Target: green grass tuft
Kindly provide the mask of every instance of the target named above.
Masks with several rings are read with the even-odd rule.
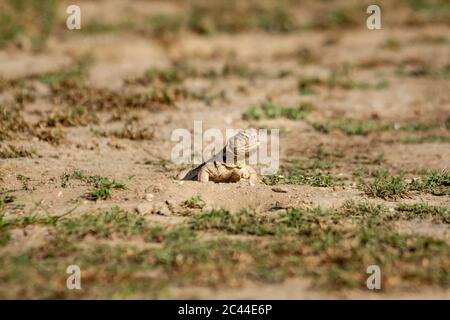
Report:
[[[246,112],[243,113],[242,118],[245,120],[261,120],[281,118],[285,118],[293,120],[301,120],[305,118],[308,113],[312,110],[312,104],[304,104],[297,107],[284,107],[276,105],[272,103],[263,103],[263,104],[249,108]]]
[[[100,200],[105,200],[111,198],[113,189],[117,189],[126,190],[127,188],[125,184],[121,181],[111,180],[107,177],[104,177],[96,175],[86,176],[82,171],[76,170],[71,173],[65,173],[60,177],[61,183],[61,187],[65,188],[68,184],[69,180],[75,179],[86,183],[93,188],[86,194],[86,198],[93,201]]]
[[[439,196],[450,195],[450,174],[445,170],[441,172],[434,171],[430,171],[423,177],[407,182],[402,175],[391,176],[386,170],[377,170],[372,173],[374,179],[365,182],[361,182],[359,187],[368,195],[372,197],[379,197],[385,199],[393,199],[409,197],[411,196],[413,191],[424,192]]]
[[[285,184],[308,185],[316,187],[330,187],[337,186],[342,184],[342,179],[334,177],[324,170],[331,168],[331,163],[323,160],[316,160],[310,163],[306,163],[297,161],[291,164],[286,168],[282,170],[281,174],[264,176],[263,178],[263,182],[268,185]]]
[[[206,204],[204,200],[202,199],[201,195],[196,195],[185,201],[184,204],[186,207],[196,209],[194,208],[201,209],[206,205]]]
[[[397,205],[396,210],[401,213],[404,218],[408,220],[417,219],[430,219],[436,221],[440,221],[446,223],[450,223],[450,209],[443,206],[435,206],[425,203],[405,204],[401,204]]]

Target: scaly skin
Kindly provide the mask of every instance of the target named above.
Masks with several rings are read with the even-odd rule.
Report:
[[[236,135],[228,140],[226,145],[220,152],[210,159],[197,167],[191,170],[180,178],[183,180],[196,180],[202,182],[206,182],[211,181],[216,182],[237,182],[241,180],[248,180],[252,182],[257,182],[258,178],[255,170],[245,163],[252,152],[255,151],[259,142],[257,139],[256,131],[247,133],[241,129]]]
[[[211,162],[204,165],[200,170],[197,177],[199,182],[207,182],[211,181],[216,183],[225,182],[237,182],[241,180],[248,180],[254,183],[258,181],[257,173],[252,167],[244,164],[240,165],[236,165],[220,163],[216,162]]]

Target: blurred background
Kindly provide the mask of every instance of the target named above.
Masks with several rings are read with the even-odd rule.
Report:
[[[279,34],[294,33],[313,30],[330,31],[364,27],[367,16],[366,9],[373,2],[367,1],[337,0],[306,1],[284,0],[240,1],[232,0],[228,1],[222,0],[211,1],[197,0],[179,1],[175,0],[163,1],[80,1],[76,2],[52,0],[35,1],[31,0],[1,0],[0,46],[18,46],[26,49],[43,50],[47,40],[56,41],[74,34],[65,31],[66,8],[73,3],[82,7],[82,32],[83,36],[113,33],[132,33],[144,37],[156,39],[168,44],[184,34],[189,33],[206,36],[223,33],[232,34],[247,32],[263,32]],[[383,23],[385,27],[394,28],[400,26],[418,27],[428,24],[449,24],[449,2],[444,0],[396,0],[376,2],[382,9]]]
[[[311,298],[449,298],[450,238],[449,229],[450,181],[450,0],[388,0],[383,1],[329,0],[166,0],[162,1],[126,0],[65,1],[49,0],[0,0],[0,298]],[[261,184],[205,184],[174,179],[186,167],[171,162],[171,133],[178,128],[190,130],[199,119],[205,128],[275,128],[280,130],[280,174],[261,177]],[[382,267],[382,293],[374,293],[366,288],[366,267],[375,263]],[[74,263],[81,267],[83,291],[66,289],[66,268]],[[368,30],[366,8],[372,4],[380,5],[382,30]],[[81,30],[67,30],[67,6],[74,4],[81,8]]]

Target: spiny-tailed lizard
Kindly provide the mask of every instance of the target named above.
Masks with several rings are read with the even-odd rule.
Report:
[[[180,176],[180,180],[197,180],[201,182],[206,182],[210,181],[217,182],[236,182],[242,179],[247,180],[253,183],[258,182],[258,177],[256,171],[250,166],[246,164],[250,156],[257,148],[259,142],[256,130],[239,130],[237,134],[229,139],[223,149],[210,159],[204,162],[199,166]]]

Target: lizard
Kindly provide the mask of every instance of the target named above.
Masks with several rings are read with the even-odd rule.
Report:
[[[196,180],[202,182],[212,181],[217,183],[220,182],[237,182],[242,179],[250,181],[254,183],[258,181],[257,173],[253,168],[245,163],[251,154],[256,150],[259,143],[256,130],[239,130],[238,133],[229,139],[223,149],[211,158],[185,174],[180,175],[181,180]]]

